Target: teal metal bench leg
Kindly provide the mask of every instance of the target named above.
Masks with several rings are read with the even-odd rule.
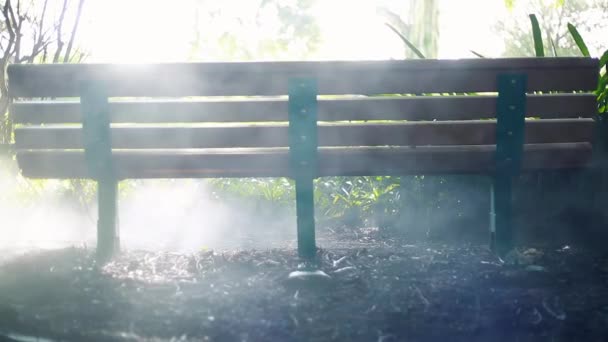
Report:
[[[310,178],[306,178],[302,179],[296,179],[296,204],[297,226],[298,252],[301,257],[307,259],[313,259],[316,254],[315,229],[314,212],[314,195],[313,180]]]
[[[603,213],[606,201],[608,190],[606,186],[607,182],[606,182],[608,171],[608,124],[607,113],[595,115],[595,132],[593,146],[593,163],[590,172],[593,176],[587,177],[586,181],[594,186],[594,191],[591,191],[593,198],[592,209],[597,212]]]
[[[289,84],[289,148],[291,174],[296,184],[296,203],[297,225],[298,251],[301,258],[312,260],[316,255],[314,208],[314,186],[313,182],[317,175],[318,168],[317,159],[317,90],[316,79],[290,79]]]
[[[490,243],[493,247],[494,252],[500,255],[504,255],[510,251],[513,247],[512,206],[512,181],[510,176],[495,176],[492,185],[494,212],[493,217],[495,221],[493,225],[494,231],[494,241]]]
[[[494,221],[491,226],[494,230],[492,234],[495,240],[490,243],[496,253],[503,256],[513,248],[512,187],[513,178],[518,175],[521,169],[524,141],[527,78],[525,74],[504,74],[498,77],[497,123],[496,138],[496,167],[492,187],[492,202],[493,212],[492,217]]]
[[[118,182],[114,179],[103,179],[98,181],[98,215],[97,238],[97,252],[98,260],[105,261],[111,259],[119,250],[119,240],[117,208]]]
[[[112,158],[108,98],[104,85],[97,82],[89,82],[81,84],[81,108],[83,116],[83,125],[85,156],[90,175],[98,182],[98,215],[97,238],[97,257],[100,262],[106,262],[119,251],[119,241],[117,215],[117,203],[118,183],[112,163]]]

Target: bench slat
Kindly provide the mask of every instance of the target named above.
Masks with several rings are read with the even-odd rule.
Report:
[[[320,121],[378,120],[467,120],[491,118],[495,117],[496,105],[496,96],[435,96],[415,97],[403,97],[328,99],[320,100],[318,106],[318,117]],[[114,102],[110,104],[110,120],[115,123],[166,123],[287,121],[287,100],[234,100],[232,101],[146,101]],[[592,94],[552,94],[550,95],[529,95],[527,106],[528,116],[547,118],[592,117],[597,111],[596,95]],[[10,109],[14,123],[36,124],[49,123],[76,123],[83,122],[79,102],[36,101],[38,102],[15,102]]]
[[[375,94],[398,93],[493,92],[497,90],[496,77],[502,73],[526,73],[528,77],[528,91],[557,91],[594,90],[598,84],[598,59],[565,57],[558,58],[477,59],[445,60],[363,61],[304,62],[260,62],[153,64],[146,65],[68,64],[10,65],[8,69],[10,94],[14,97],[34,98],[39,97],[78,97],[80,92],[82,81],[99,80],[106,82],[109,96],[230,96],[234,95],[253,96],[286,95],[288,80],[294,77],[313,77],[317,79],[319,94]]]
[[[320,125],[318,129],[319,146],[413,146],[436,145],[482,145],[495,144],[496,120],[472,120],[465,121],[410,122],[391,124],[346,124]],[[288,125],[230,126],[221,127],[115,127],[111,129],[112,147],[118,149],[156,149],[193,148],[284,147],[288,146]],[[526,125],[526,143],[559,143],[592,141],[594,124],[593,119],[557,119],[553,120],[527,120]],[[16,149],[83,149],[82,129],[78,127],[27,127],[15,129]]]
[[[319,152],[319,176],[398,175],[410,174],[491,173],[494,168],[495,146],[467,146],[400,148],[322,148]],[[121,151],[113,153],[113,161],[119,178],[193,178],[216,177],[270,177],[289,176],[289,160],[287,148],[276,150],[268,150],[198,151],[194,152],[182,151],[155,151]],[[83,152],[73,151],[22,151],[17,154],[17,158],[24,175],[33,178],[87,178],[91,175],[87,171]],[[589,165],[591,160],[591,143],[571,143],[569,144],[554,144],[526,145],[523,160],[523,170],[574,168]]]

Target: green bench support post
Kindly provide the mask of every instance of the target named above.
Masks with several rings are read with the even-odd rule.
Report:
[[[296,185],[296,206],[298,250],[300,257],[311,260],[316,256],[314,209],[314,189],[313,182],[318,173],[317,152],[318,143],[317,136],[317,87],[316,80],[310,79],[295,78],[289,80],[288,88],[289,100],[288,108],[289,114],[289,152],[291,173]]]
[[[103,83],[87,82],[81,85],[81,108],[83,116],[83,131],[86,161],[91,175],[97,182],[98,190],[97,255],[99,261],[104,262],[112,258],[119,249],[119,240],[117,216],[117,203],[118,183],[112,163],[112,157],[108,98]]]
[[[592,193],[593,195],[591,208],[597,212],[603,212],[604,210],[606,195],[606,181],[608,172],[608,124],[607,113],[595,115],[595,130],[593,146],[593,163],[590,171],[592,175],[585,180],[596,188]]]
[[[526,99],[527,78],[526,74],[504,74],[498,76],[498,87],[496,139],[496,167],[492,187],[492,218],[491,229],[495,229],[492,235],[494,240],[490,243],[496,253],[503,255],[512,249],[513,245],[512,188],[513,178],[520,173],[523,154],[525,127]]]
[[[591,170],[592,176],[587,178],[586,182],[594,187],[592,199],[592,208],[595,212],[604,213],[608,190],[607,184],[608,174],[608,112],[599,113],[599,109],[595,116],[595,130],[593,146],[593,161]],[[602,106],[608,106],[608,98],[605,98],[598,103],[598,109]],[[608,65],[605,65],[605,71],[608,75]],[[604,90],[598,86],[598,91]]]

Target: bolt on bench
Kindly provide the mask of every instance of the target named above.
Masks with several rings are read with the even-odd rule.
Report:
[[[587,58],[520,58],[510,59],[315,62],[196,63],[144,65],[12,65],[8,68],[10,92],[14,100],[10,111],[15,124],[17,159],[24,176],[35,178],[92,178],[98,181],[98,256],[106,260],[118,250],[117,205],[117,184],[122,179],[158,178],[253,177],[292,177],[296,183],[298,246],[301,257],[312,258],[315,254],[313,179],[325,176],[433,174],[481,174],[493,177],[493,217],[491,226],[499,253],[511,249],[511,182],[519,172],[547,169],[586,168],[591,162],[597,105],[593,92],[598,81],[598,60]]]

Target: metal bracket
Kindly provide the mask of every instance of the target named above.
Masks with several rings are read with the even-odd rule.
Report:
[[[603,212],[607,197],[606,194],[608,174],[608,113],[595,114],[595,127],[591,167],[587,171],[589,173],[584,182],[588,186],[592,187],[596,190],[592,191],[592,202],[590,207],[597,212]]]
[[[312,79],[292,79],[289,83],[289,136],[290,158],[290,166],[292,174],[296,179],[300,176],[316,178],[318,169],[317,158],[318,139],[317,130],[317,89],[316,80]]]
[[[496,159],[496,173],[513,176],[518,175],[521,169],[524,142],[525,126],[527,74],[504,74],[498,76],[498,89],[499,93],[497,101]]]
[[[317,120],[317,84],[315,79],[294,78],[289,80],[288,90],[289,98],[288,110],[289,114],[289,154],[291,174],[296,184],[296,202],[299,255],[303,258],[312,260],[316,255],[314,209],[314,191],[313,180],[317,177],[318,171],[317,151],[318,145]]]
[[[85,151],[85,156],[89,172],[94,179],[114,179],[114,169],[112,163],[111,152],[111,145],[108,97],[104,85],[98,82],[84,82],[81,86],[81,108],[83,124],[83,135]]]

